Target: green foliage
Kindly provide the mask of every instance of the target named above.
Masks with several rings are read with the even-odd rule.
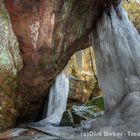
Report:
[[[104,110],[104,100],[102,96],[98,96],[100,97],[97,97],[94,99],[86,102],[85,105],[88,106],[96,106],[100,108],[102,110]]]
[[[140,4],[133,2],[126,2],[128,3],[124,2],[123,5],[127,12],[130,19],[133,23],[134,25],[137,29],[140,34]]]

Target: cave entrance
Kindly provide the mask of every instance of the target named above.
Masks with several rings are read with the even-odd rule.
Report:
[[[100,89],[99,88],[97,74],[95,61],[94,52],[92,47],[89,47],[89,48],[82,50],[79,51],[74,54],[69,61],[68,64],[64,70],[65,74],[68,76],[70,84],[70,88],[69,99],[73,100],[74,101],[80,102],[82,103],[92,99],[98,96],[102,96],[103,95]]]
[[[93,114],[95,115],[91,115],[87,113],[90,116],[85,116],[89,119],[93,119],[97,114],[97,117],[103,115],[104,111],[104,103],[103,94],[99,87],[97,74],[95,60],[94,52],[93,47],[89,47],[87,48],[79,51],[73,54],[67,65],[63,71],[65,73],[69,80],[69,93],[67,105],[67,110],[71,110],[73,117],[75,117],[75,115],[76,114],[76,121],[75,118],[74,119],[75,124],[80,123],[81,123],[82,117],[81,120],[77,119],[78,118],[80,118],[80,115],[74,110],[79,110],[79,112],[83,113],[83,117],[87,110],[85,108],[85,113],[81,108],[81,107],[90,108],[90,106],[93,110]],[[95,107],[95,109],[92,108]]]
[[[44,108],[45,114],[42,121],[40,121],[41,124],[45,124],[46,122],[50,123],[50,119],[52,124],[58,125],[60,123],[54,123],[54,120],[58,120],[56,118],[59,118],[59,120],[61,120],[60,125],[65,126],[69,126],[77,124],[81,124],[82,120],[87,120],[94,119],[94,118],[102,116],[104,113],[104,103],[103,94],[99,87],[95,61],[94,52],[92,47],[88,47],[87,49],[81,50],[73,54],[67,65],[61,73],[55,78],[55,82],[54,83],[50,89],[48,100],[46,102],[46,107]],[[52,112],[48,120],[48,112],[50,111]],[[64,103],[66,100],[66,103],[60,107],[63,101]],[[73,123],[70,119],[70,115],[73,119]],[[67,93],[66,91],[66,87],[69,86]],[[60,112],[66,110],[65,112],[60,114]],[[65,96],[68,92],[68,96],[66,98]],[[60,119],[59,117],[62,115],[62,119]],[[57,111],[60,110],[62,111]]]

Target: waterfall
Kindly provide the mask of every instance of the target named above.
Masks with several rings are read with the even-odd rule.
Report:
[[[93,128],[99,126],[100,128],[104,125],[105,126],[112,126],[113,129],[120,131],[125,131],[129,130],[135,132],[137,132],[140,128],[140,124],[139,120],[140,116],[140,36],[134,26],[129,19],[124,9],[123,9],[121,5],[118,8],[122,19],[119,18],[113,7],[110,11],[111,17],[109,17],[105,12],[102,17],[98,22],[96,28],[92,34],[92,39],[94,44],[93,48],[94,48],[96,62],[98,79],[99,79],[100,88],[101,88],[104,94],[105,107],[106,111],[106,115],[110,115],[105,117],[93,124]]]
[[[59,124],[61,120],[63,113],[66,109],[67,101],[69,90],[69,81],[67,77],[66,77],[64,73],[60,73],[62,74],[59,74],[56,78],[54,85],[51,87],[49,95],[50,95],[49,98],[48,110],[47,114],[47,118],[49,118],[49,121],[56,124]]]
[[[49,93],[49,97],[48,108],[46,116],[46,118],[40,121],[39,124],[44,125],[52,124],[57,125],[59,125],[60,122],[64,111],[66,110],[67,101],[69,90],[69,81],[68,79],[63,72],[61,73],[56,77],[55,82],[52,86]]]
[[[110,12],[111,14],[111,20],[108,15],[104,14],[102,18],[98,23],[96,30],[93,34],[93,38],[95,55],[96,60],[97,70],[100,86],[103,91],[105,95],[105,102],[106,110],[110,110],[118,104],[121,100],[129,91],[128,81],[129,81],[131,76],[135,77],[139,77],[140,75],[140,37],[137,31],[133,25],[129,20],[125,11],[121,6],[119,6],[119,10],[122,17],[122,19],[119,19],[114,9],[112,8]]]

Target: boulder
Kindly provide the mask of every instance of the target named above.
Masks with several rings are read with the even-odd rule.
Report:
[[[80,124],[82,121],[96,118],[102,116],[104,112],[100,110],[101,109],[96,106],[86,106],[82,105],[84,106],[73,106],[72,110],[72,114],[73,118],[75,124]]]
[[[60,125],[63,126],[74,126],[73,116],[72,115],[70,110],[66,110],[63,114]]]
[[[19,48],[17,40],[12,30],[12,29],[9,16],[7,11],[5,8],[4,1],[2,0],[0,0],[0,131],[4,129],[12,126],[15,124],[16,118],[18,114],[18,106],[17,105],[20,98],[15,92],[15,90],[17,87],[19,80],[18,72],[22,69],[22,60],[20,56]]]
[[[70,90],[69,91],[69,100],[72,100],[77,101],[81,103],[83,103],[88,100],[89,100],[89,99],[93,93],[95,88],[96,88],[97,84],[97,80],[95,78],[93,74],[89,74],[86,73],[82,74],[77,75],[77,78],[70,76],[69,77]]]

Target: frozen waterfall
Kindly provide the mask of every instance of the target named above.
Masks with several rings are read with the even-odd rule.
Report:
[[[49,102],[48,106],[47,117],[51,123],[59,124],[61,120],[63,113],[66,109],[67,101],[69,90],[69,81],[67,77],[66,77],[64,73],[60,73],[62,74],[59,74],[56,78],[54,85],[51,87],[49,95]]]
[[[92,124],[93,131],[95,128],[107,130],[107,128],[112,129],[111,131],[115,131],[119,132],[130,131],[135,132],[139,131],[140,127],[140,120],[139,122],[140,114],[140,36],[134,26],[129,19],[124,9],[123,9],[121,5],[118,8],[122,19],[119,18],[113,7],[110,11],[111,17],[109,17],[105,12],[102,17],[98,22],[97,26],[95,31],[93,31],[92,37],[94,45],[93,47],[94,49],[98,76],[100,87],[104,94],[105,105],[106,113],[103,117]]]
[[[67,101],[69,90],[69,81],[68,79],[63,72],[61,73],[56,77],[55,81],[50,90],[49,95],[48,109],[47,111],[46,118],[40,121],[39,124],[44,125],[54,124],[55,125],[59,125],[60,122],[64,111],[66,110]]]
[[[93,35],[93,39],[95,55],[98,76],[100,84],[100,86],[103,91],[105,96],[105,100],[106,110],[111,110],[118,105],[124,96],[129,92],[131,92],[131,85],[127,84],[131,81],[131,77],[135,78],[133,77],[139,78],[140,76],[140,37],[137,31],[133,25],[129,20],[125,11],[121,6],[119,6],[119,10],[122,17],[122,19],[119,19],[114,9],[112,8],[110,12],[111,14],[111,19],[104,13],[103,17],[102,18],[98,23],[96,30]]]

